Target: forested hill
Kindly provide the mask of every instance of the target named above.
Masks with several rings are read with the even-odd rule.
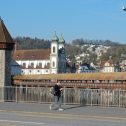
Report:
[[[50,47],[50,45],[51,41],[42,39],[35,38],[25,37],[15,37],[17,38],[13,38],[16,43],[17,40],[18,46],[19,51],[20,50],[24,50],[37,49],[49,49]]]
[[[37,49],[49,49],[50,47],[51,41],[49,40],[40,39],[36,38],[24,37],[15,37],[17,38],[13,38],[16,43],[17,40],[18,44],[18,49],[21,50]],[[108,46],[112,46],[112,47],[116,46],[120,46],[123,45],[117,42],[113,42],[109,40],[90,40],[86,39],[88,40],[82,39],[75,39],[77,40],[73,40],[71,44],[67,44],[67,43],[65,44],[69,46],[69,47],[73,45],[81,45],[79,46],[86,44],[94,44],[98,45],[99,44]],[[73,48],[75,48],[74,46]]]
[[[39,49],[50,49],[51,41],[42,39],[35,38],[25,37],[15,37],[17,38],[13,38],[16,43],[17,40],[18,45],[18,49],[20,50],[24,50]],[[77,47],[73,45],[65,43],[65,49],[66,55],[71,55],[69,56],[74,57],[74,55],[76,55],[84,51],[79,47]]]
[[[16,43],[17,40],[18,44],[18,48],[19,50],[23,50],[40,49],[50,49],[50,47],[51,41],[49,40],[40,39],[36,38],[24,37],[15,37],[17,38],[13,38]],[[126,45],[123,45],[119,43],[116,43],[109,41],[106,40],[104,43],[105,44],[112,47],[113,48],[109,49],[107,53],[103,53],[103,54],[100,58],[101,62],[102,60],[104,61],[108,60],[110,55],[113,56],[113,60],[117,62],[121,60],[120,59],[121,54],[126,54]],[[81,39],[75,39],[77,40],[73,40],[71,44],[65,43],[65,50],[66,56],[69,56],[70,54],[70,59],[74,61],[75,60],[74,56],[79,54],[83,52],[86,52],[87,47],[86,47],[82,49],[81,50],[81,46],[78,47],[74,45],[81,45],[83,42],[83,45],[85,41]],[[90,60],[92,56],[94,57],[94,55],[90,55],[91,56],[87,59],[89,60],[84,62],[90,62]],[[93,42],[91,40],[89,44]],[[99,44],[103,44],[101,43],[103,42],[99,43]],[[88,40],[87,44],[89,42]]]
[[[24,37],[15,37],[17,38],[13,38],[16,43],[17,40],[18,46],[18,50],[24,50],[39,49],[50,49],[51,41],[49,40],[40,39],[36,38]],[[83,49],[85,50],[81,50],[81,47],[77,47],[74,45],[69,44],[65,43],[65,50],[66,56],[69,55],[71,56],[71,59],[74,59],[74,55],[80,54],[82,52],[87,50]]]
[[[84,38],[80,39],[76,39],[72,41],[72,45],[78,45],[83,46],[81,45],[87,44],[92,45],[90,44],[98,45],[102,45],[109,46],[113,47],[122,45],[122,44],[118,42],[114,42],[110,40],[103,40],[99,39],[101,40],[95,39],[97,40],[93,39],[95,40],[83,39]]]

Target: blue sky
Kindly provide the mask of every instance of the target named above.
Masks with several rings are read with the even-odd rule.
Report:
[[[54,34],[55,27],[56,25],[56,33],[59,38],[60,38],[61,34],[61,29],[63,33],[63,37],[67,43],[71,43],[73,39],[80,39],[80,38],[93,40],[94,39],[100,39],[104,40],[108,39],[115,42],[119,42],[123,44],[126,44],[126,11],[123,11],[121,7],[126,6],[126,0],[0,0],[0,15],[12,37],[22,36],[34,38],[36,37],[42,39],[46,39],[51,40]]]

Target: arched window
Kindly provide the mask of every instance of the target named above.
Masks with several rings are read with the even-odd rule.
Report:
[[[34,63],[31,63],[31,66],[34,66]]]
[[[39,66],[42,66],[42,63],[39,63]]]
[[[55,53],[55,46],[53,46],[53,53]]]
[[[51,65],[49,64],[51,63],[47,63],[47,66]]]
[[[55,62],[53,60],[53,67],[55,67]]]
[[[23,63],[23,66],[26,66],[26,63]]]

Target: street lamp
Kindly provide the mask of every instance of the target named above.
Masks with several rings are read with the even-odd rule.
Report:
[[[123,10],[126,11],[126,8],[124,7],[123,6]]]

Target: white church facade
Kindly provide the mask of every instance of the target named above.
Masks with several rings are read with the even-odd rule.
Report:
[[[65,41],[61,34],[61,38],[59,40],[55,33],[55,35],[52,37],[51,48],[52,49],[48,49],[32,50],[20,50],[16,49],[18,48],[17,42],[15,45],[15,50],[12,54],[12,60],[15,60],[18,64],[22,66],[21,74],[23,75],[36,74],[49,74],[66,73],[71,73],[71,71],[67,71],[66,59],[65,52]]]

